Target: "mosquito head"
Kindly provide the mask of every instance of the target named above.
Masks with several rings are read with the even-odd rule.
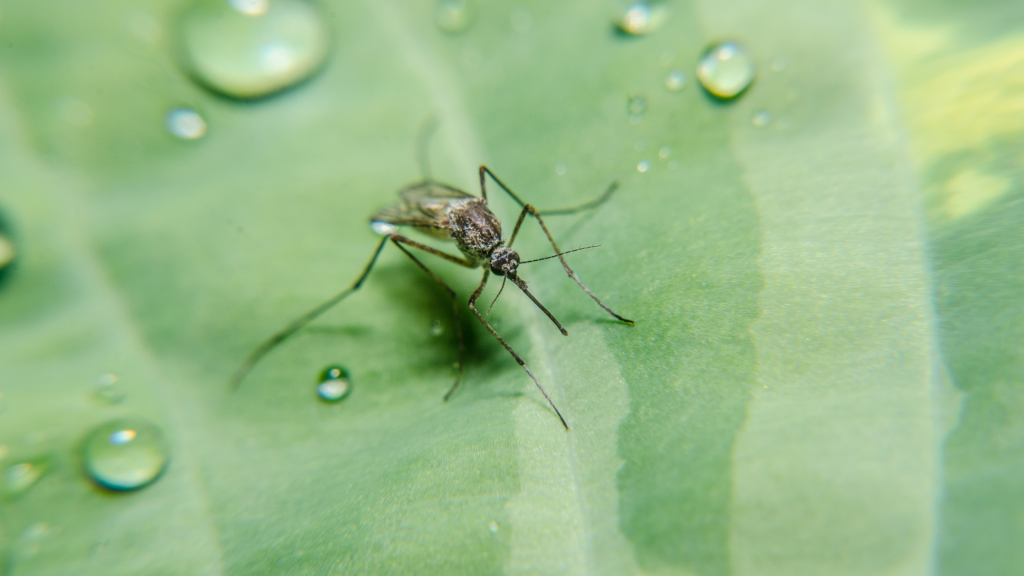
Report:
[[[517,252],[503,246],[498,246],[491,254],[490,268],[493,273],[499,276],[515,276],[517,268],[520,263],[520,258]]]

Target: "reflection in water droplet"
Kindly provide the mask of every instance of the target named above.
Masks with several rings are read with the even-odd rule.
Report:
[[[665,83],[666,87],[671,91],[678,91],[685,87],[687,79],[684,71],[680,69],[672,69],[666,78]]]
[[[102,402],[109,404],[115,404],[119,403],[124,399],[126,394],[122,387],[118,383],[119,379],[117,375],[108,372],[97,377],[93,392],[95,397]]]
[[[307,78],[322,66],[326,58],[330,42],[328,29],[321,14],[314,4],[305,0],[196,0],[184,13],[179,23],[178,36],[183,63],[195,79],[213,90],[238,98],[257,98],[282,90]]]
[[[493,534],[497,534],[499,530],[499,526],[497,522],[492,520],[489,525],[488,530]]]
[[[336,402],[342,400],[350,393],[351,389],[350,377],[346,369],[341,366],[334,365],[326,368],[320,374],[316,391],[318,396],[322,399],[329,402]]]
[[[659,150],[659,157],[663,159],[668,157],[671,155],[672,151],[671,147],[667,146],[662,146]]]
[[[512,27],[516,32],[523,33],[527,32],[532,26],[533,17],[529,9],[524,6],[518,6],[512,10],[510,18]]]
[[[789,60],[788,56],[784,55],[780,55],[773,59],[770,67],[773,72],[779,72],[783,71],[787,69],[789,65]]]
[[[205,135],[207,129],[207,125],[204,119],[194,110],[187,108],[175,108],[168,113],[165,119],[165,126],[169,133],[179,138],[184,139],[192,140],[200,138]]]
[[[752,124],[756,127],[763,127],[769,124],[771,120],[771,114],[768,110],[762,109],[757,109],[753,114],[751,120]]]
[[[664,21],[667,15],[667,5],[663,0],[640,1],[631,1],[617,0],[616,5],[616,13],[614,19],[615,26],[624,33],[634,35],[642,35],[649,34],[657,30]]]
[[[436,319],[431,322],[431,326],[430,331],[431,336],[436,337],[443,335],[444,331],[444,327],[441,321]]]
[[[702,86],[711,94],[722,99],[731,99],[743,92],[751,83],[755,76],[755,69],[753,61],[742,47],[733,42],[726,42],[709,47],[702,56],[697,68],[696,75]]]
[[[379,221],[371,221],[371,227],[372,231],[380,235],[385,235],[397,232],[398,228],[396,225],[390,223]]]
[[[465,31],[471,24],[475,15],[475,10],[468,0],[438,0],[435,7],[434,16],[435,22],[440,29],[446,32],[455,34]]]
[[[555,169],[555,173],[559,175],[564,175],[567,171],[567,166],[564,162],[560,162],[556,164]]]
[[[3,492],[9,495],[16,496],[24,493],[37,481],[41,478],[47,467],[47,462],[43,459],[36,459],[38,460],[22,462],[8,466],[4,471],[3,480]]]
[[[645,173],[650,169],[651,165],[648,160],[643,160],[638,163],[637,168],[638,172]]]
[[[122,491],[139,489],[153,482],[165,468],[168,461],[169,451],[161,431],[155,425],[143,420],[132,419],[111,421],[96,428],[87,435],[84,451],[85,470],[98,485],[109,489]]]
[[[630,95],[627,105],[627,109],[629,114],[629,119],[631,124],[640,124],[647,109],[647,99],[645,95],[641,93],[634,93]]]

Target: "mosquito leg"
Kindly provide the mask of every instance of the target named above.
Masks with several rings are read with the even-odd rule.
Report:
[[[406,248],[401,244],[406,243],[418,248],[418,244],[398,235],[391,235],[390,238],[395,245],[410,258],[448,293],[452,300],[458,344],[458,368],[455,382],[449,390],[443,397],[446,402],[460,385],[464,370],[464,351],[465,349],[462,328],[459,316],[458,301],[455,292],[439,277],[418,259]]]
[[[300,329],[354,292],[359,289],[371,270],[388,239],[386,236],[378,244],[370,260],[363,271],[351,287],[333,296],[303,315],[297,318],[259,345],[256,349],[252,351],[232,377],[229,384],[232,389],[237,389],[241,382],[259,360],[273,349]]]
[[[577,206],[557,209],[553,209],[538,211],[543,215],[569,215],[586,210],[598,207],[610,198],[612,194],[616,191],[619,185],[618,182],[612,182],[607,189],[601,196],[594,200],[581,204]]]
[[[488,279],[490,271],[485,269],[481,283],[471,296],[467,305],[485,327],[512,356],[517,362],[527,373],[541,392],[560,420],[567,431],[569,428],[566,422],[551,399],[523,360],[499,334],[494,329],[484,318],[475,306],[476,301],[482,293]]]
[[[632,325],[636,323],[623,317],[613,311],[601,302],[601,300],[588,289],[569,266],[563,256],[554,239],[542,219],[540,212],[531,205],[525,203],[484,165],[480,166],[480,175],[482,191],[485,195],[484,186],[485,175],[490,175],[493,180],[518,203],[523,207],[509,244],[509,247],[527,213],[531,214],[537,221],[553,247],[568,276],[574,280],[599,306],[619,321]],[[614,190],[614,186],[604,195],[609,196]]]

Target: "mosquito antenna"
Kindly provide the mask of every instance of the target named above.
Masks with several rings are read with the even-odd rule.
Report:
[[[558,328],[562,334],[562,335],[567,336],[568,334],[567,330],[561,325],[551,312],[546,309],[529,291],[525,282],[517,276],[512,276],[511,279],[533,302],[539,309],[543,311]]]
[[[494,304],[500,295],[505,285],[506,279],[507,281],[507,276],[503,278],[503,281],[499,290],[495,297],[488,308],[487,313],[489,314]]]
[[[423,181],[432,181],[432,176],[429,163],[429,142],[435,132],[439,124],[436,116],[432,113],[424,121],[420,128],[417,139],[417,146],[416,155]]]
[[[593,245],[591,246],[583,247],[562,252],[558,253],[554,255],[537,259],[530,260],[519,262],[520,265],[528,263],[536,262],[554,258],[567,254],[574,252],[594,248],[602,246],[600,245]]]

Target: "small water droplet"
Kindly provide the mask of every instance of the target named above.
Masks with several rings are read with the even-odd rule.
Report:
[[[497,522],[492,520],[489,525],[488,529],[489,529],[490,533],[495,534],[497,534],[499,530],[499,526]]]
[[[686,85],[687,81],[686,73],[680,69],[672,69],[666,78],[665,83],[666,87],[671,91],[679,91]]]
[[[65,97],[58,100],[56,104],[57,115],[60,119],[69,124],[78,127],[85,127],[93,123],[95,115],[91,107],[85,102],[79,99],[70,97]]]
[[[35,459],[35,460],[16,463],[6,467],[3,477],[3,492],[8,495],[15,496],[23,494],[25,492],[41,478],[46,470],[48,463],[45,459]]]
[[[9,447],[5,444],[0,444],[0,461],[8,456],[10,452]]]
[[[663,23],[667,15],[667,5],[663,0],[631,1],[617,0],[616,5],[616,13],[613,20],[616,27],[623,33],[633,35],[645,35],[656,31]]]
[[[659,150],[659,157],[663,159],[667,158],[671,155],[672,151],[671,147],[667,146],[662,146]]]
[[[430,332],[431,336],[436,337],[440,337],[444,332],[444,328],[443,324],[440,320],[436,319],[431,322]]]
[[[122,386],[118,384],[119,379],[117,375],[110,373],[106,373],[97,377],[93,391],[94,396],[99,400],[107,404],[118,404],[125,398],[126,394]]]
[[[749,87],[754,79],[756,70],[753,61],[742,47],[732,41],[710,46],[701,57],[696,71],[696,75],[702,86],[711,94],[721,99],[730,99],[736,97]]]
[[[533,17],[531,11],[526,6],[518,6],[512,10],[510,17],[511,25],[514,30],[519,33],[524,33],[529,31],[532,26]]]
[[[641,139],[636,141],[634,147],[636,151],[642,151],[646,148],[647,144],[648,143],[644,140]]]
[[[397,232],[398,226],[387,222],[379,221],[372,221],[370,226],[373,231],[374,232],[379,235],[385,235]]]
[[[669,170],[674,170],[678,169],[681,165],[679,161],[674,159],[668,162],[667,166]]]
[[[345,398],[351,392],[351,384],[349,374],[343,366],[333,365],[324,369],[320,374],[316,391],[318,396],[322,399],[329,402],[336,402]]]
[[[288,88],[307,78],[320,68],[326,59],[330,42],[328,29],[321,13],[311,1],[299,0],[197,0],[183,13],[178,26],[178,41],[184,66],[197,81],[215,91],[237,98],[257,98]]]
[[[648,160],[643,160],[638,163],[637,168],[638,172],[645,173],[650,169],[651,165]]]
[[[789,60],[788,56],[784,55],[780,55],[772,60],[770,67],[773,72],[779,72],[783,71],[787,69],[789,65]]]
[[[169,133],[179,138],[190,140],[198,139],[204,136],[207,129],[207,125],[204,119],[194,110],[187,108],[176,108],[169,111],[165,118],[165,126]]]
[[[627,103],[627,108],[629,115],[630,124],[640,124],[647,109],[647,99],[645,95],[641,93],[632,93]]]
[[[472,23],[475,16],[475,7],[470,4],[469,0],[438,0],[435,7],[434,16],[435,22],[440,29],[451,34],[457,34],[462,32],[469,28]]]
[[[555,173],[559,175],[563,175],[566,174],[567,170],[567,166],[564,162],[560,162],[556,164],[555,169]]]
[[[768,110],[762,109],[757,109],[753,114],[751,120],[753,126],[758,127],[762,127],[766,126],[770,123],[771,119],[771,114]]]
[[[146,486],[156,480],[166,467],[169,456],[169,450],[161,432],[155,425],[140,419],[110,421],[101,425],[91,431],[86,438],[84,456],[86,472],[99,486],[118,491],[135,490]]]

